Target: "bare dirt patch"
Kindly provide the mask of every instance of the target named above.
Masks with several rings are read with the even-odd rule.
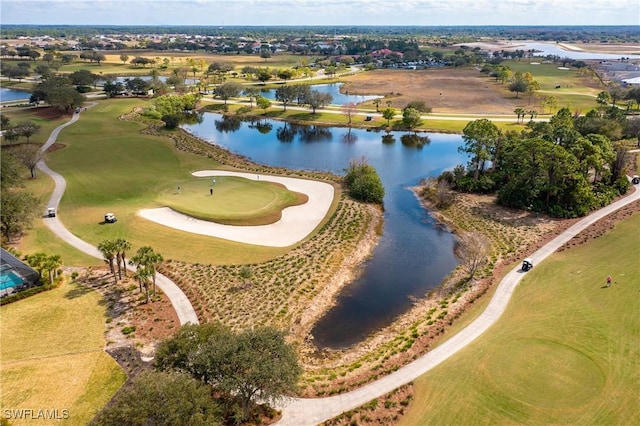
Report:
[[[38,107],[31,110],[35,115],[44,119],[51,120],[57,119],[66,115],[62,114],[59,110],[51,107]],[[71,116],[70,114],[67,116]]]
[[[153,356],[156,347],[158,343],[173,335],[180,327],[179,319],[167,297],[159,289],[149,304],[145,303],[145,294],[140,292],[138,283],[130,277],[125,277],[116,284],[112,275],[106,267],[99,268],[74,268],[68,272],[75,272],[79,274],[75,281],[86,288],[95,290],[103,296],[103,302],[106,306],[107,312],[105,336],[107,344],[105,349],[120,365],[130,378],[151,366],[149,361]]]
[[[391,101],[394,108],[399,109],[404,108],[411,100],[423,100],[433,109],[433,113],[486,114],[512,114],[515,107],[526,105],[527,101],[521,97],[516,99],[514,94],[508,91],[506,86],[483,74],[476,69],[429,69],[425,70],[377,70],[358,74],[345,78],[345,84],[341,90],[351,93],[381,95],[385,96],[381,108],[386,107],[386,101]]]

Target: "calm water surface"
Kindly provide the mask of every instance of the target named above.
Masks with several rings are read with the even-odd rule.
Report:
[[[0,102],[8,101],[25,100],[30,100],[31,92],[6,88],[0,88]]]
[[[319,84],[311,85],[311,90],[316,90],[322,93],[329,93],[333,99],[331,104],[337,105],[341,105],[349,103],[359,103],[378,98],[382,98],[382,96],[368,95],[361,95],[357,93],[341,93],[340,88],[345,83],[333,83],[329,84]],[[275,89],[262,89],[260,95],[271,100],[275,100]],[[288,84],[295,84],[294,82]]]
[[[296,126],[282,122],[263,120],[258,127],[255,123],[231,123],[219,115],[206,113],[202,123],[184,126],[187,130],[204,139],[250,158],[255,162],[294,169],[320,170],[343,174],[351,159],[358,159],[364,156],[378,171],[386,190],[384,201],[385,213],[384,233],[371,258],[366,262],[360,278],[343,290],[336,306],[319,321],[312,333],[319,347],[340,348],[347,347],[362,340],[373,331],[388,324],[411,307],[410,297],[423,297],[425,293],[439,285],[442,279],[458,264],[453,254],[454,240],[452,235],[437,225],[431,215],[423,209],[410,188],[426,176],[436,175],[468,160],[456,151],[463,141],[459,135],[429,134],[432,143],[421,148],[405,146],[399,141],[403,133],[394,133],[395,143],[382,144],[383,133],[322,127]]]

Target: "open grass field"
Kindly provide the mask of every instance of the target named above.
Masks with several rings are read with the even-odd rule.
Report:
[[[637,343],[640,327],[638,293],[639,283],[637,246],[640,215],[636,214],[618,225],[606,235],[583,245],[555,254],[530,272],[517,289],[511,304],[499,322],[470,346],[415,382],[415,399],[400,425],[486,424],[635,424],[640,414],[637,404],[640,380],[640,348]],[[614,282],[610,288],[604,288],[606,275],[611,274]]]
[[[105,314],[106,310],[98,293],[84,289],[75,284],[63,284],[58,288],[0,308],[2,319],[0,323],[0,373],[2,377],[2,410],[4,418],[7,410],[31,409],[56,410],[60,417],[66,409],[69,417],[63,424],[85,425],[110,398],[125,381],[125,375],[118,365],[104,350]],[[34,420],[10,420],[12,425],[34,425]],[[59,422],[39,420],[37,424],[55,424]]]
[[[209,178],[193,178],[177,183],[180,187],[180,192],[175,188],[168,189],[157,198],[160,203],[177,211],[196,218],[226,224],[252,226],[270,224],[280,220],[284,208],[305,203],[308,199],[307,195],[288,191],[285,186],[269,182],[263,182],[237,177],[223,176],[215,179],[215,183]]]

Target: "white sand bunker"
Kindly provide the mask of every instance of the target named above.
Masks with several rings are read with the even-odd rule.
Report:
[[[334,197],[334,189],[332,185],[323,182],[294,178],[246,173],[212,170],[202,170],[191,174],[197,177],[226,176],[236,176],[249,179],[280,183],[292,191],[306,194],[309,200],[303,205],[289,207],[283,210],[281,219],[274,224],[255,226],[240,226],[224,225],[197,219],[175,211],[167,207],[141,210],[138,214],[144,218],[168,227],[187,232],[230,240],[248,244],[276,247],[286,247],[294,244],[306,238],[318,225],[328,212]]]

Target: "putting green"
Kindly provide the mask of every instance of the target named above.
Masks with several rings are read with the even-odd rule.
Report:
[[[214,178],[193,178],[179,182],[174,186],[163,191],[158,198],[159,203],[176,211],[195,218],[228,225],[240,225],[251,226],[272,224],[280,220],[284,208],[303,204],[308,201],[307,195],[290,191],[281,184],[232,176],[218,176]]]

